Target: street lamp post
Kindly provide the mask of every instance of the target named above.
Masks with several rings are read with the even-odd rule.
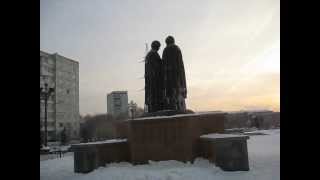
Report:
[[[131,113],[131,119],[134,119],[135,114],[136,110],[136,105],[135,102],[134,104],[132,100],[129,105],[129,109]]]
[[[44,116],[45,120],[44,125],[45,130],[44,135],[44,142],[45,144],[43,145],[47,146],[47,106],[48,100],[50,96],[54,91],[54,88],[48,88],[48,84],[46,83],[45,82],[44,87],[45,85],[44,90],[41,86],[40,89],[40,100],[43,99],[45,104],[44,103],[45,107],[45,118]]]
[[[134,111],[133,107],[130,107],[131,115],[131,119],[134,119]]]

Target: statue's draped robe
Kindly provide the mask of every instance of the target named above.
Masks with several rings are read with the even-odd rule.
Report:
[[[164,94],[163,87],[163,68],[161,59],[159,55],[156,51],[152,50],[147,54],[145,61],[145,103],[147,107],[147,111],[150,112],[155,112],[161,110],[162,110],[163,94]]]
[[[164,78],[165,103],[165,105],[164,109],[183,111],[187,110],[186,109],[185,103],[185,99],[187,96],[186,80],[185,76],[185,72],[182,55],[181,51],[179,47],[173,44],[174,45],[169,45],[164,49],[162,57],[163,64]]]

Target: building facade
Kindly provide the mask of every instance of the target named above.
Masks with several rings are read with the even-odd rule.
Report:
[[[127,91],[114,91],[108,94],[107,95],[107,113],[110,114],[114,116],[118,116],[122,114],[124,115],[128,115],[128,95]]]
[[[79,122],[80,118],[79,109],[79,63],[73,60],[62,56],[56,53],[55,54],[51,54],[41,51],[40,52],[40,87],[44,87],[44,84],[47,83],[49,88],[54,88],[54,92],[48,100],[47,113],[47,122],[48,140],[51,141],[59,140],[61,131],[65,128],[67,133],[67,136],[71,139],[77,139],[79,136],[79,130],[80,126]],[[44,131],[44,101],[40,99],[40,128],[43,133]]]

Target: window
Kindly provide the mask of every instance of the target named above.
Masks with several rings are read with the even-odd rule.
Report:
[[[63,127],[63,123],[59,123],[59,127]]]
[[[67,94],[71,93],[70,92],[69,88],[68,90],[67,88]]]
[[[55,139],[55,134],[56,136],[55,131],[48,131],[48,141],[54,141]]]

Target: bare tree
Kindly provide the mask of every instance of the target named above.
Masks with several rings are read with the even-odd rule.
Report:
[[[80,127],[80,136],[83,142],[87,142],[93,139],[109,139],[114,138],[115,133],[115,129],[114,128],[113,123],[116,119],[112,116],[108,114],[98,114],[96,115],[83,117],[83,122]],[[117,118],[121,118],[123,117],[119,117]]]

